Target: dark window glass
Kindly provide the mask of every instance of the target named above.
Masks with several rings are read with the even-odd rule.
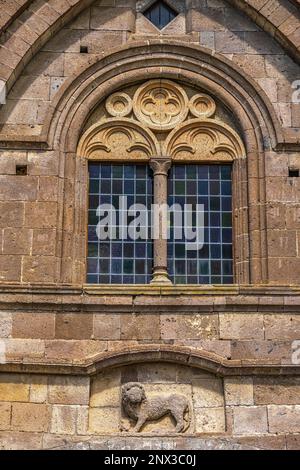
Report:
[[[150,230],[150,216],[149,219],[148,238],[135,240],[128,235],[127,226],[125,236],[120,240],[121,224],[120,196],[127,196],[127,204],[128,208],[133,204],[142,204],[147,207],[149,215],[152,202],[152,172],[147,165],[127,165],[91,163],[89,167],[90,188],[89,201],[89,210],[87,276],[87,283],[136,284],[145,284],[150,282],[152,273],[153,257],[153,249]],[[116,239],[99,240],[96,231],[100,219],[97,213],[98,204],[112,204],[116,210]],[[102,214],[102,219],[107,214]]]
[[[175,18],[179,14],[175,10],[163,1],[156,1],[148,8],[143,12],[144,16],[158,28],[162,29]]]
[[[176,226],[172,212],[170,219],[170,238],[168,242],[168,271],[173,283],[178,284],[196,283],[201,284],[229,284],[233,282],[232,253],[232,223],[231,200],[231,165],[181,165],[177,164],[172,166],[169,177],[169,187],[168,205],[179,204],[183,210],[184,204],[192,204],[193,216],[190,223],[195,230],[196,226],[196,203],[204,205],[204,246],[199,249],[187,249],[187,241],[192,239],[183,232],[180,240],[174,236]]]

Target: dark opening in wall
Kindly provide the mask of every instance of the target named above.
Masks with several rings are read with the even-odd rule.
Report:
[[[27,175],[27,165],[16,165],[16,175]]]
[[[289,177],[299,177],[299,169],[291,168],[289,168]]]
[[[80,46],[80,53],[88,53],[88,47],[86,46]]]

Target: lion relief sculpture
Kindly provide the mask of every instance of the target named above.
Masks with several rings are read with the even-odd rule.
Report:
[[[158,395],[148,399],[146,396],[144,388],[140,383],[130,382],[122,386],[122,405],[125,412],[129,418],[136,422],[133,432],[139,432],[143,426],[148,421],[152,421],[157,420],[169,414],[176,421],[175,433],[183,433],[189,428],[191,421],[191,406],[188,399],[184,395],[178,394],[171,394],[167,396]]]

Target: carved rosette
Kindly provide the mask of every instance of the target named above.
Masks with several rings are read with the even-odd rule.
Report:
[[[216,104],[214,100],[209,96],[205,94],[196,94],[190,99],[189,106],[190,111],[195,117],[202,118],[208,118],[214,115],[216,110]]]
[[[105,104],[107,112],[112,116],[117,117],[122,117],[127,116],[131,113],[132,109],[132,100],[128,94],[124,93],[117,92],[113,94],[106,100],[106,104]]]
[[[135,115],[139,121],[154,130],[166,131],[171,129],[175,126],[184,121],[188,113],[188,99],[186,93],[179,85],[167,80],[152,80],[138,88],[133,99],[133,108]]]

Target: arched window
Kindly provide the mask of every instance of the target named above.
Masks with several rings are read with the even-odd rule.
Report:
[[[87,282],[94,284],[146,284],[150,283],[179,284],[230,284],[234,282],[232,207],[232,165],[234,160],[244,155],[243,144],[232,127],[218,118],[217,104],[210,96],[180,86],[167,80],[152,80],[140,86],[132,93],[118,92],[108,97],[102,109],[102,119],[92,117],[86,126],[86,131],[80,141],[78,153],[89,159],[89,207],[87,273]]]

